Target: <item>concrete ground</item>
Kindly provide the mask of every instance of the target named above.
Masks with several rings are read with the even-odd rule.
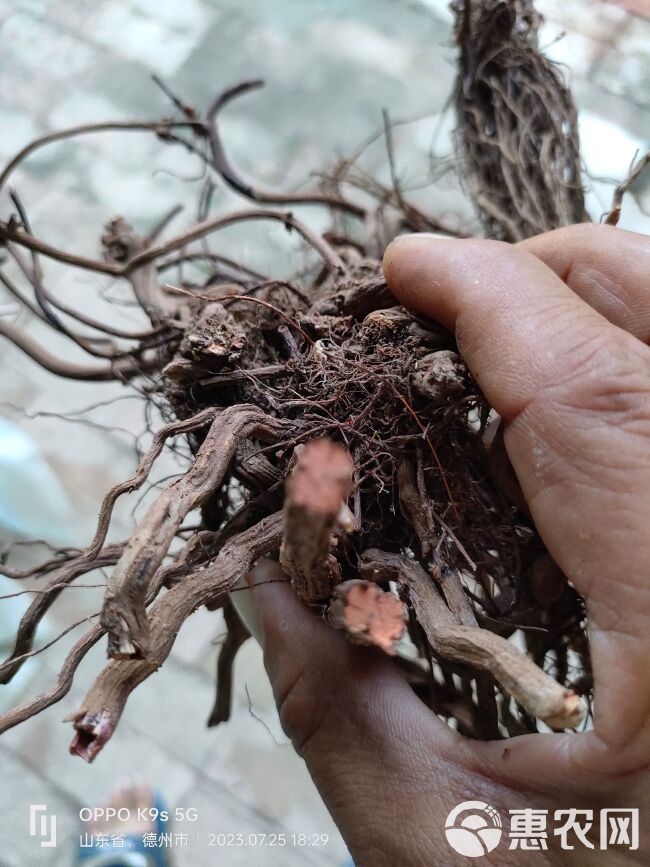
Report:
[[[288,189],[309,183],[309,173],[326,167],[380,128],[382,107],[396,120],[420,118],[396,133],[398,170],[406,183],[418,188],[431,167],[428,155],[448,156],[453,118],[442,114],[454,76],[450,15],[443,0],[182,0],[5,0],[0,11],[0,162],[4,162],[33,137],[64,126],[107,119],[160,118],[170,107],[149,76],[155,72],[186,100],[203,109],[215,92],[244,78],[264,77],[267,88],[232,105],[223,119],[224,137],[241,171],[269,188]],[[69,864],[78,834],[78,808],[101,802],[120,779],[137,775],[163,790],[170,805],[199,810],[186,847],[175,850],[178,865],[332,865],[344,863],[347,852],[309,777],[280,730],[258,648],[250,641],[238,657],[234,715],[228,725],[209,731],[203,725],[211,703],[221,615],[201,610],[185,625],[164,668],[134,692],[115,737],[91,767],[67,754],[70,726],[60,719],[77,707],[105,651],[96,647],[80,668],[71,693],[59,705],[0,738],[3,784],[0,790],[0,865]],[[146,429],[139,400],[122,400],[82,416],[105,429],[29,413],[77,410],[124,395],[121,387],[67,382],[43,372],[11,345],[1,342],[0,416],[32,439],[43,463],[29,470],[0,442],[0,543],[22,534],[55,537],[60,544],[88,542],[103,492],[134,469],[133,439]],[[55,145],[31,157],[12,179],[28,208],[35,233],[55,245],[96,257],[103,220],[119,212],[145,232],[177,201],[187,205],[173,229],[191,221],[201,181],[198,164],[180,149],[164,146],[149,134],[110,134]],[[551,56],[564,65],[580,109],[583,150],[591,175],[589,205],[596,220],[608,208],[612,186],[602,178],[623,178],[637,148],[647,147],[650,136],[650,21],[611,3],[582,0],[540,0],[538,6],[547,18],[542,41]],[[301,261],[296,247],[288,255],[284,230],[265,226],[254,233],[229,230],[211,240],[212,249],[274,274]],[[127,300],[127,288],[100,277],[46,264],[46,282],[59,297],[98,317],[109,309],[98,293]],[[329,844],[318,849],[289,846],[281,850],[209,849],[208,834],[237,832],[329,834]],[[50,685],[78,629],[31,662],[16,687],[0,689],[1,709]],[[68,623],[96,611],[102,588],[64,592],[43,631],[43,641]],[[471,210],[455,183],[446,177],[414,193],[421,205],[472,221]],[[45,804],[58,820],[58,846],[47,850],[29,835],[29,804]],[[641,184],[625,204],[622,225],[648,231],[649,186]],[[110,538],[124,538],[155,492],[150,490],[142,501],[128,497],[117,511]],[[70,347],[24,313],[17,320],[55,352],[77,360]],[[180,468],[172,453],[165,453],[151,479],[159,483]],[[0,604],[0,628],[7,634],[23,597]],[[110,317],[129,327],[140,321],[133,308],[110,305]],[[381,141],[368,152],[366,165],[377,172],[386,161]],[[41,549],[21,549],[14,562],[35,562],[46,553]],[[234,196],[219,187],[213,209],[233,207]],[[16,307],[0,294],[0,314],[16,318]],[[318,228],[322,217],[306,210],[302,216]],[[101,584],[103,576],[95,572],[82,583]],[[17,517],[18,528],[3,519],[4,511]],[[6,197],[0,203],[3,216],[12,210]]]

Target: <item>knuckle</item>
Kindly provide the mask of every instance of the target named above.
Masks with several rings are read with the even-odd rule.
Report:
[[[559,396],[562,403],[569,404],[573,410],[583,414],[595,414],[620,426],[642,423],[647,434],[650,423],[650,352],[641,342],[627,333],[606,327],[594,329],[573,347],[568,376],[551,385],[551,390]]]
[[[575,356],[560,363],[564,374],[543,386],[517,418],[517,427],[529,430],[533,436],[531,459],[533,485],[547,497],[556,490],[577,490],[585,502],[616,502],[620,520],[624,512],[628,540],[638,523],[634,515],[646,499],[650,477],[647,466],[647,456],[650,443],[650,351],[634,338],[611,329],[615,339],[595,333],[586,336],[576,345]]]
[[[489,239],[474,239],[463,242],[468,254],[463,265],[469,271],[476,272],[480,279],[485,279],[486,273],[490,273],[493,279],[498,278],[502,275],[507,278],[514,263],[529,262],[529,254],[508,242]]]
[[[594,330],[576,350],[573,397],[578,408],[623,414],[632,411],[647,410],[647,399],[650,394],[650,354],[645,346],[629,334],[608,328],[599,328]]]
[[[569,239],[575,239],[586,244],[598,244],[602,242],[604,238],[610,237],[615,234],[620,235],[621,230],[611,225],[594,223],[579,223],[556,230],[557,234]]]

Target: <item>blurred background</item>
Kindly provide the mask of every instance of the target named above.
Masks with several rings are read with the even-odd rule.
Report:
[[[452,222],[475,227],[472,211],[451,171],[453,116],[447,107],[454,75],[451,14],[442,0],[6,0],[0,10],[0,161],[3,165],[32,138],[66,126],[108,120],[156,120],[172,113],[168,99],[150,77],[155,73],[176,93],[202,112],[217,92],[243,79],[264,78],[267,88],[234,102],[222,116],[222,129],[228,153],[243,174],[267,188],[287,191],[315,184],[313,177],[369,142],[361,162],[368,175],[387,176],[382,110],[386,108],[395,127],[396,171],[417,205]],[[303,766],[281,732],[257,646],[248,641],[238,657],[233,715],[229,724],[208,731],[204,724],[212,703],[218,642],[224,636],[221,615],[202,609],[185,625],[164,668],[135,691],[112,741],[91,767],[67,753],[72,728],[60,718],[76,709],[105,652],[102,644],[87,656],[66,700],[0,738],[4,782],[0,794],[0,865],[67,864],[72,860],[80,807],[100,804],[123,778],[137,776],[162,789],[170,805],[199,809],[195,832],[243,832],[329,833],[331,842],[322,850],[176,850],[179,865],[332,865],[345,863],[346,851]],[[0,338],[0,549],[27,538],[44,538],[58,545],[87,545],[104,491],[134,471],[135,445],[146,446],[152,418],[144,418],[143,403],[116,384],[83,384],[55,378]],[[205,176],[197,158],[146,133],[107,133],[55,144],[32,155],[12,178],[39,237],[67,250],[97,258],[103,222],[119,213],[145,233],[176,203],[185,206],[172,225],[174,233],[194,221]],[[614,182],[625,177],[636,152],[650,145],[650,1],[538,0],[537,8],[545,17],[540,44],[562,66],[578,104],[589,212],[596,221],[609,209]],[[45,263],[48,289],[68,303],[129,328],[145,322],[129,304],[129,287],[108,278]],[[279,225],[229,228],[210,239],[211,249],[278,276],[300,267],[302,252]],[[50,686],[78,629],[29,662],[12,685],[0,687],[0,711]],[[109,539],[123,540],[160,486],[180,471],[179,459],[168,449],[156,463],[149,487],[118,504]],[[96,611],[102,589],[63,592],[39,633],[38,643],[49,641],[70,623]],[[0,314],[30,332],[59,356],[78,361],[75,348],[18,307],[0,286]],[[59,818],[58,849],[44,851],[28,834],[28,804],[45,803]],[[620,225],[649,233],[650,183],[642,179],[625,201]],[[0,600],[0,643],[4,657],[27,597]],[[11,550],[9,563],[23,567],[47,558],[43,545],[21,545]],[[212,212],[232,209],[240,200],[219,184],[212,198]],[[327,219],[313,209],[296,209],[313,227],[324,228]],[[16,592],[17,583],[1,578],[1,594]],[[3,219],[13,210],[5,191],[0,206]],[[105,578],[97,571],[79,583],[100,584]]]

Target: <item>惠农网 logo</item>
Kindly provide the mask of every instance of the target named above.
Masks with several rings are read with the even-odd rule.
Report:
[[[448,814],[445,826],[445,832],[447,840],[452,848],[460,854],[469,858],[484,856],[496,848],[501,840],[502,832],[502,824],[498,811],[488,803],[481,801],[466,801],[458,805]]]

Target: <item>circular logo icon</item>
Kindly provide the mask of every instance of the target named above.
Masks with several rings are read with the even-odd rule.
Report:
[[[490,804],[480,801],[467,801],[458,805],[450,811],[445,824],[445,832],[448,843],[455,851],[464,856],[472,858],[483,856],[495,849],[499,843],[502,835],[502,824],[498,811]]]

